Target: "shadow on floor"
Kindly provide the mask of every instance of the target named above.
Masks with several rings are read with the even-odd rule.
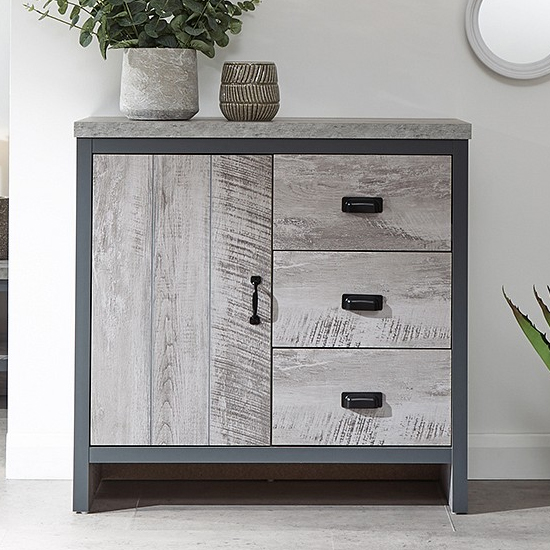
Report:
[[[488,481],[469,481],[469,514],[481,514],[508,511],[513,511],[545,507],[550,507],[550,480],[492,480]]]
[[[92,503],[91,512],[97,512],[136,508],[159,505],[285,505],[416,505],[445,505],[446,501],[439,483],[433,481],[271,481],[131,481],[108,480],[102,481]]]

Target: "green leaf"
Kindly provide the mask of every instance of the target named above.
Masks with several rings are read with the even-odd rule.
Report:
[[[132,17],[133,24],[137,26],[142,25],[147,22],[149,18],[148,18],[147,14],[143,12],[139,12]]]
[[[202,13],[205,8],[205,7],[204,3],[196,0],[181,0],[183,5],[190,10],[195,13]]]
[[[148,47],[154,47],[155,43],[153,39],[149,37],[145,31],[143,31],[139,33],[138,40],[138,46],[139,48]]]
[[[244,8],[248,11],[253,11],[255,10],[255,6],[253,2],[249,1],[244,1],[243,4]]]
[[[144,26],[144,30],[147,34],[149,36],[152,38],[158,38],[159,34],[157,30],[156,25],[151,23],[149,23]]]
[[[108,42],[106,33],[105,26],[102,21],[99,27],[97,32],[97,36],[99,44],[100,52],[104,60],[107,58],[107,52]]]
[[[141,12],[145,12],[147,7],[147,3],[143,0],[135,0],[128,3],[127,4],[127,8],[132,14],[136,14]]]
[[[133,24],[132,20],[128,17],[119,17],[121,18],[117,18],[117,23],[122,27],[129,27],[133,26]]]
[[[62,15],[64,15],[66,12],[68,8],[68,0],[57,0],[58,10],[58,12]]]
[[[159,44],[165,47],[170,48],[176,48],[180,47],[180,45],[177,39],[174,35],[168,34],[164,34],[166,35],[159,36],[159,38],[155,41]]]
[[[49,10],[48,10],[42,14],[39,18],[39,21],[49,16]]]
[[[222,33],[221,37],[215,39],[216,44],[221,47],[225,47],[228,45],[229,41],[229,37],[225,34]]]
[[[81,46],[86,47],[92,42],[93,36],[91,33],[83,30],[80,34],[79,41]]]
[[[181,15],[177,15],[170,23],[170,25],[174,31],[179,32],[183,32],[183,31],[186,26],[186,20],[185,16]]]
[[[134,47],[138,47],[138,39],[130,39],[121,41],[115,43],[110,46],[113,49],[130,48]]]
[[[123,6],[125,2],[125,0],[109,0],[109,3],[113,6]]]
[[[92,33],[96,23],[96,21],[94,21],[94,18],[90,17],[85,22],[82,26],[82,30],[85,32]]]
[[[536,290],[535,286],[533,286],[533,289],[535,297],[539,306],[548,325],[550,326],[550,311],[548,307],[539,295]],[[550,288],[549,291],[550,293]]]
[[[181,47],[186,48],[190,48],[191,36],[184,32],[176,32],[175,36],[180,46]]]
[[[241,32],[242,28],[242,23],[240,20],[232,18],[230,22],[229,27],[230,32],[233,34],[237,34]]]
[[[184,27],[184,32],[191,36],[198,36],[204,33],[204,28],[202,27],[197,28],[193,28],[189,26]]]
[[[535,350],[541,358],[548,369],[550,370],[550,343],[547,339],[545,334],[538,330],[529,319],[526,315],[521,312],[518,307],[513,304],[506,294],[503,287],[502,290],[505,298],[513,313],[520,327]]]
[[[199,40],[195,39],[191,40],[189,46],[191,48],[204,53],[207,57],[212,58],[215,56],[215,50],[213,45]]]
[[[69,16],[71,20],[72,21],[76,20],[77,23],[80,13],[81,9],[80,6],[76,5],[75,4],[72,9]]]

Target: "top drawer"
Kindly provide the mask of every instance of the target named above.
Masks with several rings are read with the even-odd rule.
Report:
[[[407,155],[275,155],[274,160],[274,249],[279,250],[358,250],[449,251],[451,247],[451,156]],[[356,197],[382,197],[384,210],[379,213],[346,213],[342,211],[342,198],[347,196]]]

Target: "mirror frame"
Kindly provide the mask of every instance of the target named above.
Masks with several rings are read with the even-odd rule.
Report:
[[[529,63],[516,63],[505,60],[494,54],[483,39],[479,25],[479,13],[483,0],[469,0],[466,10],[466,32],[471,48],[480,60],[488,67],[495,72],[506,77],[516,79],[536,79],[550,74],[550,55],[538,61]]]

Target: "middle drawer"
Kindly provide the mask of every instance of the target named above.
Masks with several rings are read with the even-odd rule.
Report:
[[[366,347],[449,348],[451,331],[451,253],[429,252],[305,252],[274,252],[273,295],[273,347]],[[382,296],[382,309],[378,311],[350,311],[342,308],[342,294],[375,295]]]

